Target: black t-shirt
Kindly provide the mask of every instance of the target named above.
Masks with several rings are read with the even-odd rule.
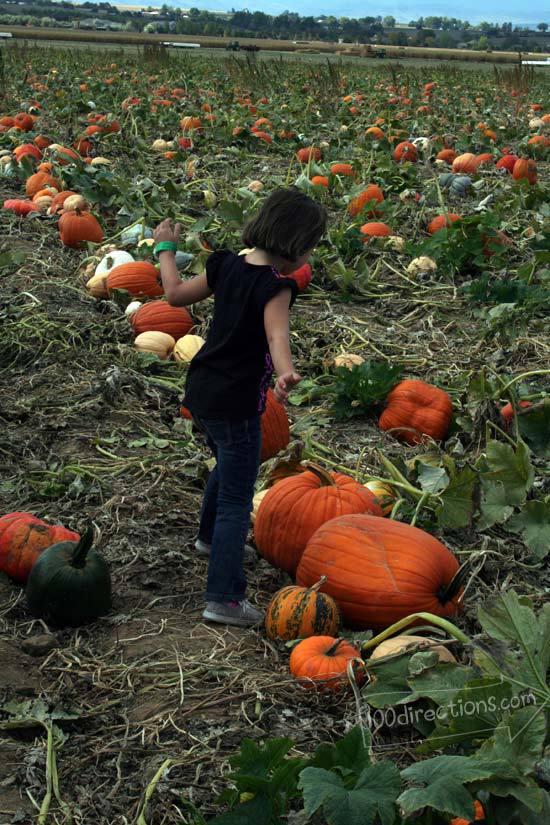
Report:
[[[299,289],[292,278],[282,276],[270,265],[255,265],[247,263],[244,256],[239,256],[228,250],[221,250],[211,254],[206,263],[207,282],[214,295],[214,314],[205,344],[189,364],[184,404],[195,415],[206,418],[235,420],[253,417],[264,412],[267,392],[274,371],[264,327],[264,306],[283,289],[291,289],[291,306]]]

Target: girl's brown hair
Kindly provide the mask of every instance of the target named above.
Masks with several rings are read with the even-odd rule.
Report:
[[[324,207],[306,195],[297,187],[276,189],[266,200],[256,215],[248,221],[243,231],[242,240],[247,247],[255,247],[293,262],[317,244],[325,232],[327,223],[327,213]]]

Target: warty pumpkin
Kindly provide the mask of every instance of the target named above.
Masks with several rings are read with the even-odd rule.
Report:
[[[78,248],[85,242],[102,243],[104,236],[101,226],[93,214],[76,209],[72,211],[63,212],[59,220],[59,228],[61,241],[66,246],[73,248]]]
[[[268,638],[275,639],[290,640],[318,635],[335,635],[340,629],[341,619],[338,607],[333,598],[319,591],[327,578],[322,576],[317,583],[308,588],[292,585],[280,589],[272,598],[266,610],[265,627]]]
[[[0,534],[0,571],[5,573],[21,585],[25,583],[34,564],[44,549],[59,541],[79,538],[78,534],[60,525],[50,525],[32,514],[18,512],[3,516]]]
[[[416,444],[422,442],[422,435],[426,435],[438,441],[444,438],[450,426],[452,414],[452,402],[450,397],[444,390],[416,379],[407,379],[398,383],[386,398],[386,406],[379,419],[378,426],[385,431],[390,431],[397,438],[411,444]]]
[[[3,208],[13,212],[16,216],[24,216],[34,211],[38,211],[39,208],[36,204],[29,200],[17,199],[9,199],[4,201]]]
[[[193,326],[193,320],[185,307],[172,306],[164,300],[155,300],[145,304],[131,315],[130,321],[136,335],[144,332],[155,331],[167,333],[176,340],[188,334]]]
[[[30,612],[35,616],[59,626],[78,626],[107,613],[111,607],[111,582],[108,566],[100,554],[91,549],[93,540],[93,530],[90,526],[81,538],[59,541],[48,548],[35,563],[28,580],[26,590],[26,599]]]
[[[452,552],[430,534],[405,523],[366,514],[351,514],[332,519],[321,526],[310,539],[298,565],[296,580],[298,584],[307,586],[313,584],[323,575],[328,576],[323,590],[332,596],[340,607],[346,627],[382,629],[415,612],[429,612],[443,617],[456,615],[464,568],[458,576],[459,566]]]
[[[163,288],[159,281],[159,272],[152,263],[143,261],[123,264],[115,267],[109,271],[107,278],[107,285],[109,292],[115,289],[119,289],[126,290],[133,297],[157,297],[163,294]]]
[[[351,477],[338,473],[329,472],[318,465],[309,463],[305,472],[282,479],[272,486],[260,504],[254,526],[255,541],[259,554],[274,566],[293,575],[309,540],[318,528],[328,520],[344,514],[369,512],[380,516],[384,515],[373,493]]]
[[[290,672],[305,688],[339,690],[349,687],[348,663],[352,661],[355,681],[360,685],[365,679],[365,667],[358,650],[354,645],[343,639],[337,639],[331,636],[324,636],[313,636],[299,642],[292,650],[289,662]]]
[[[289,422],[287,413],[285,407],[278,402],[272,390],[268,389],[266,401],[266,408],[261,417],[262,444],[261,449],[261,461],[264,461],[275,456],[279,452],[288,446],[290,438]]]

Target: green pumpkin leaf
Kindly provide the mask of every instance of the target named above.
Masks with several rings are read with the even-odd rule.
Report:
[[[237,202],[225,200],[220,202],[217,207],[217,211],[220,217],[227,222],[237,224],[240,226],[243,222],[244,218],[243,206]]]
[[[440,492],[449,486],[449,477],[443,467],[437,467],[421,462],[417,462],[417,478],[423,491],[434,493]]]
[[[497,758],[506,760],[517,770],[526,776],[532,774],[534,764],[542,755],[546,734],[546,718],[544,709],[533,704],[526,706],[505,714],[495,729],[492,738],[483,743],[477,753],[488,758]]]
[[[504,485],[501,481],[484,483],[483,488],[480,506],[481,514],[477,524],[479,530],[485,530],[495,524],[505,522],[513,512],[513,507],[506,504],[506,491]]]
[[[526,502],[518,513],[507,521],[505,529],[511,532],[520,533],[523,541],[531,552],[533,558],[537,561],[542,561],[550,550],[550,496],[543,501],[531,500]]]
[[[303,792],[305,814],[310,817],[322,808],[327,825],[372,825],[376,822],[386,825],[392,825],[396,818],[395,802],[401,786],[399,771],[392,762],[382,761],[364,768],[353,787],[346,787],[344,779],[335,772],[313,767],[305,768],[300,775],[299,786]]]
[[[518,442],[515,449],[509,444],[491,440],[487,445],[485,454],[478,463],[483,485],[499,481],[503,484],[505,493],[505,503],[509,505],[519,505],[523,503],[527,492],[530,488],[534,479],[534,471],[529,456],[529,451],[524,442]]]
[[[547,397],[539,404],[531,408],[524,410],[516,417],[519,433],[536,455],[542,458],[550,458],[550,397]]]
[[[442,502],[437,512],[439,526],[454,529],[466,527],[471,524],[473,509],[473,498],[474,488],[477,481],[477,473],[471,468],[466,466],[451,478],[449,485],[442,492],[440,497]]]
[[[311,762],[311,767],[322,768],[328,770],[334,768],[343,769],[357,775],[365,768],[371,764],[370,749],[371,738],[370,731],[365,727],[355,726],[340,740],[335,745],[329,744],[323,744],[318,747]]]

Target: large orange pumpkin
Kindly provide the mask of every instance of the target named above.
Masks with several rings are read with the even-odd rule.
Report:
[[[452,171],[467,174],[471,174],[477,171],[478,163],[477,156],[472,153],[463,153],[455,158],[452,164]]]
[[[294,575],[302,554],[310,538],[320,526],[330,519],[346,514],[369,512],[382,517],[383,513],[373,493],[350,477],[342,474],[329,472],[317,465],[310,463],[306,471],[279,481],[268,490],[259,507],[254,526],[255,543],[260,554],[274,566]]]
[[[51,526],[35,516],[27,513],[14,513],[7,516],[8,521],[3,526],[0,535],[0,571],[5,573],[21,585],[25,583],[36,560],[43,550],[52,545],[62,541],[79,541],[80,535],[61,526]]]
[[[25,187],[27,196],[31,198],[39,191],[47,186],[54,188],[58,191],[62,189],[62,184],[59,180],[47,173],[38,171],[27,179]]]
[[[408,161],[412,162],[416,162],[418,158],[417,150],[414,144],[408,141],[403,141],[398,143],[393,153],[393,159],[398,162]]]
[[[529,159],[519,158],[516,162],[513,167],[512,175],[515,180],[527,179],[530,185],[537,183],[537,166],[535,161]]]
[[[423,611],[442,616],[453,616],[457,611],[461,577],[453,579],[459,568],[456,558],[442,543],[428,533],[404,523],[365,514],[353,514],[332,519],[321,526],[310,539],[298,566],[296,579],[298,584],[307,586],[315,583],[323,574],[328,577],[323,589],[335,599],[340,608],[346,625],[356,628],[384,628],[412,613]]]
[[[379,203],[384,202],[384,196],[382,190],[375,184],[369,184],[366,189],[350,201],[347,208],[349,214],[353,217],[359,214],[363,209],[366,203],[373,200]],[[376,210],[369,210],[369,214],[374,214]]]
[[[450,397],[445,391],[419,380],[407,379],[399,383],[386,397],[386,406],[379,419],[379,427],[385,431],[391,430],[394,436],[410,444],[420,443],[424,434],[436,440],[442,440],[448,431],[452,415],[452,402]]]
[[[350,684],[347,675],[349,661],[353,662],[355,679],[359,685],[365,678],[365,668],[358,651],[350,642],[330,636],[313,636],[300,642],[293,648],[290,658],[289,665],[291,673],[306,688],[341,690]]]
[[[107,279],[107,288],[109,292],[115,289],[127,290],[133,297],[157,297],[163,294],[163,288],[159,281],[159,272],[151,262],[133,262],[122,264],[111,269],[108,274]]]
[[[272,390],[269,389],[267,395],[266,408],[261,418],[262,444],[261,451],[261,461],[264,461],[275,456],[279,452],[287,447],[290,439],[289,422],[286,410],[284,406],[278,402]]]
[[[130,316],[130,320],[136,335],[149,331],[155,331],[167,333],[177,340],[190,332],[193,326],[193,321],[188,311],[183,307],[172,306],[164,300],[157,300],[145,304]]]
[[[269,604],[266,611],[265,625],[268,638],[275,639],[290,640],[309,637],[315,635],[334,635],[340,630],[341,618],[338,607],[333,598],[319,591],[325,580],[324,576],[319,581],[309,588],[292,585],[282,588],[274,595]]]
[[[432,235],[441,230],[450,227],[455,221],[460,220],[460,216],[455,213],[449,212],[449,213],[436,216],[428,225],[427,229],[428,233]]]
[[[75,209],[63,213],[59,220],[59,228],[61,241],[66,246],[73,248],[79,248],[84,242],[101,243],[104,238],[103,230],[97,219],[91,213]]]

